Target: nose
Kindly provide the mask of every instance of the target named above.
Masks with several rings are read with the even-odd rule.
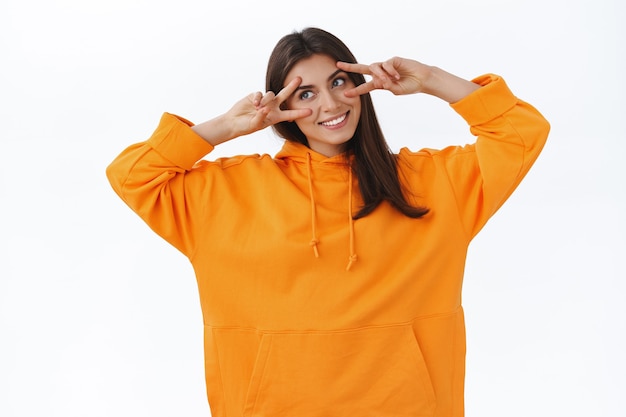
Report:
[[[321,97],[320,103],[322,110],[327,111],[332,111],[338,108],[340,104],[338,98],[334,95],[332,91],[326,90],[320,93]]]

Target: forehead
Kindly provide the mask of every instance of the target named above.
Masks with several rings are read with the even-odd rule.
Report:
[[[297,62],[288,73],[284,84],[289,83],[294,78],[298,76],[302,78],[303,84],[308,84],[315,83],[315,81],[324,82],[327,80],[328,76],[337,70],[336,64],[336,60],[327,55],[322,55],[316,54]]]

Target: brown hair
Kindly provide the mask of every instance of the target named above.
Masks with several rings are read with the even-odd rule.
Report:
[[[391,205],[405,215],[412,218],[420,218],[428,212],[428,208],[411,206],[403,194],[397,171],[397,158],[388,147],[376,116],[370,94],[360,95],[361,105],[361,113],[359,122],[353,138],[347,143],[347,152],[354,155],[355,161],[352,165],[353,174],[357,177],[364,204],[354,217],[356,220],[371,213],[383,200],[387,200]],[[332,34],[317,28],[307,28],[299,32],[294,32],[281,38],[275,47],[269,59],[266,77],[266,90],[276,92],[282,90],[287,75],[294,65],[301,60],[317,54],[329,56],[335,60],[356,64],[356,59],[344,43]],[[278,135],[286,139],[308,145],[307,139],[295,122],[283,122],[272,126]],[[347,74],[356,86],[365,82],[364,75],[356,73]]]

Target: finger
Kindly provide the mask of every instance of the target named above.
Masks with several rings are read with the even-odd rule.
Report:
[[[344,93],[346,97],[355,97],[361,95],[366,94],[376,89],[376,86],[375,86],[373,81],[369,81],[353,88],[345,91],[345,93]]]
[[[349,63],[341,61],[337,61],[336,66],[340,69],[349,72],[358,73],[366,75],[371,75],[370,67],[367,65],[355,63]]]
[[[401,80],[401,76],[394,64],[394,60],[390,60],[380,63],[376,63],[371,65],[373,81],[375,84],[376,88],[392,91],[396,90],[397,82]]]
[[[281,103],[288,99],[293,93],[301,83],[302,81],[301,77],[296,77],[287,84],[276,96],[276,99],[277,97],[279,103]]]
[[[265,93],[259,103],[258,107],[267,106],[267,104],[274,100],[275,99],[275,95],[274,92],[270,91],[269,91]]]
[[[310,109],[298,109],[296,110],[286,110],[281,112],[281,117],[283,120],[281,121],[292,121],[310,116],[312,114],[312,110]]]
[[[267,108],[263,108],[258,110],[252,118],[250,122],[250,126],[254,129],[260,129],[270,125],[271,123],[267,118],[269,112]]]
[[[384,84],[388,82],[390,78],[390,75],[383,66],[383,63],[375,63],[371,65],[370,66],[371,74],[374,79],[378,78],[379,82],[380,82]]]
[[[394,60],[390,60],[383,63],[382,64],[382,68],[392,79],[399,80],[401,77],[394,64]]]
[[[251,98],[252,102],[255,107],[259,107],[262,99],[263,95],[261,92],[251,93]]]

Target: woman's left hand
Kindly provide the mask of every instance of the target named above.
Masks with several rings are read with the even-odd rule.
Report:
[[[478,89],[479,85],[449,73],[435,66],[426,65],[417,61],[398,57],[394,57],[386,61],[368,65],[360,64],[352,64],[339,61],[336,65],[341,70],[370,76],[371,80],[344,92],[347,97],[355,97],[377,89],[387,90],[396,95],[423,93],[429,94],[451,103],[457,102]]]
[[[369,65],[361,64],[354,64],[338,61],[336,67],[347,72],[359,73],[365,75],[371,76],[371,80],[345,92],[346,96],[353,97],[367,93],[377,89],[382,89],[387,90],[396,95],[414,94],[425,91],[425,86],[432,71],[432,67],[421,63],[417,61],[398,57],[394,57],[386,61],[374,63]]]

